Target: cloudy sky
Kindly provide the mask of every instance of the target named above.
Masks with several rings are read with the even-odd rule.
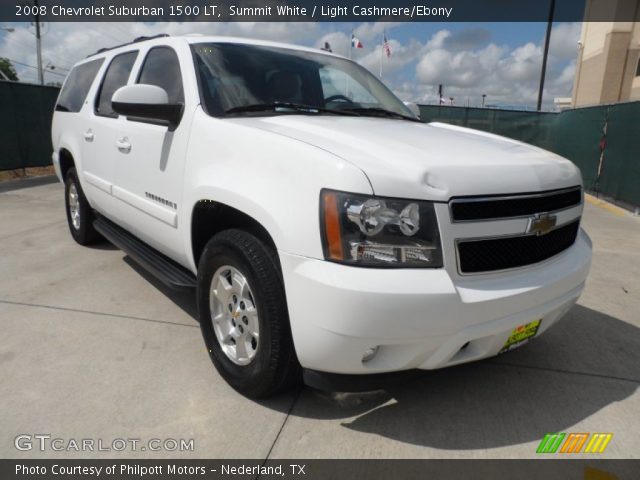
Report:
[[[382,59],[383,80],[403,99],[423,103],[437,103],[437,85],[443,84],[445,97],[453,97],[455,105],[480,106],[482,94],[486,94],[486,104],[535,106],[536,101],[546,23],[336,23],[46,23],[43,29],[43,64],[48,67],[44,82],[62,81],[74,62],[101,48],[128,42],[134,37],[159,33],[177,34],[196,33],[250,37],[319,47],[328,41],[336,53],[348,56],[351,32],[363,42],[364,48],[351,51],[351,56],[378,76],[380,68],[382,35],[385,30],[392,50],[392,57]],[[546,109],[553,108],[553,98],[571,96],[581,23],[555,23],[552,31],[544,103]],[[21,81],[33,82],[37,79],[34,29],[24,22],[0,26],[14,28],[14,32],[0,31],[0,56],[13,60]]]

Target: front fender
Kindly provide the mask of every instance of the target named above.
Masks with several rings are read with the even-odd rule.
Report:
[[[182,212],[184,225],[190,225],[194,207],[200,200],[210,200],[223,203],[243,212],[258,221],[270,234],[279,251],[314,258],[323,258],[320,234],[319,205],[320,191],[324,188],[371,194],[371,186],[364,172],[345,160],[329,152],[292,138],[244,125],[240,122],[210,117],[199,108],[195,115],[188,149],[183,204],[193,206],[190,210]],[[191,245],[191,228],[185,228],[185,245]]]

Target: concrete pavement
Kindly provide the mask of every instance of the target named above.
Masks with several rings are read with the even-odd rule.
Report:
[[[168,291],[118,250],[106,243],[92,248],[78,247],[69,235],[64,214],[62,188],[58,183],[0,190],[0,412],[0,458],[176,458],[531,458],[543,434],[550,432],[612,432],[614,436],[604,458],[638,458],[640,454],[640,392],[640,218],[586,202],[584,225],[593,239],[595,252],[591,276],[581,301],[560,324],[532,343],[499,358],[426,374],[419,380],[381,392],[359,395],[329,395],[306,388],[268,401],[255,402],[238,395],[217,375],[205,351],[196,319],[193,296]],[[64,439],[102,439],[109,447],[114,439],[194,439],[194,451],[59,452],[15,449],[16,435],[43,433]]]

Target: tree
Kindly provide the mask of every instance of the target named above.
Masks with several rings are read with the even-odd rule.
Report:
[[[12,81],[18,81],[19,79],[15,69],[12,63],[9,59],[4,58],[0,58],[0,70],[2,73],[0,77],[5,78]]]

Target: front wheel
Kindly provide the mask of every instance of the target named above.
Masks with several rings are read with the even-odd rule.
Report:
[[[290,388],[300,381],[300,369],[293,345],[283,284],[276,252],[252,235],[244,231],[231,229],[217,234],[208,242],[199,261],[197,292],[199,319],[202,333],[212,361],[220,374],[235,390],[251,398],[259,398],[274,395]]]

